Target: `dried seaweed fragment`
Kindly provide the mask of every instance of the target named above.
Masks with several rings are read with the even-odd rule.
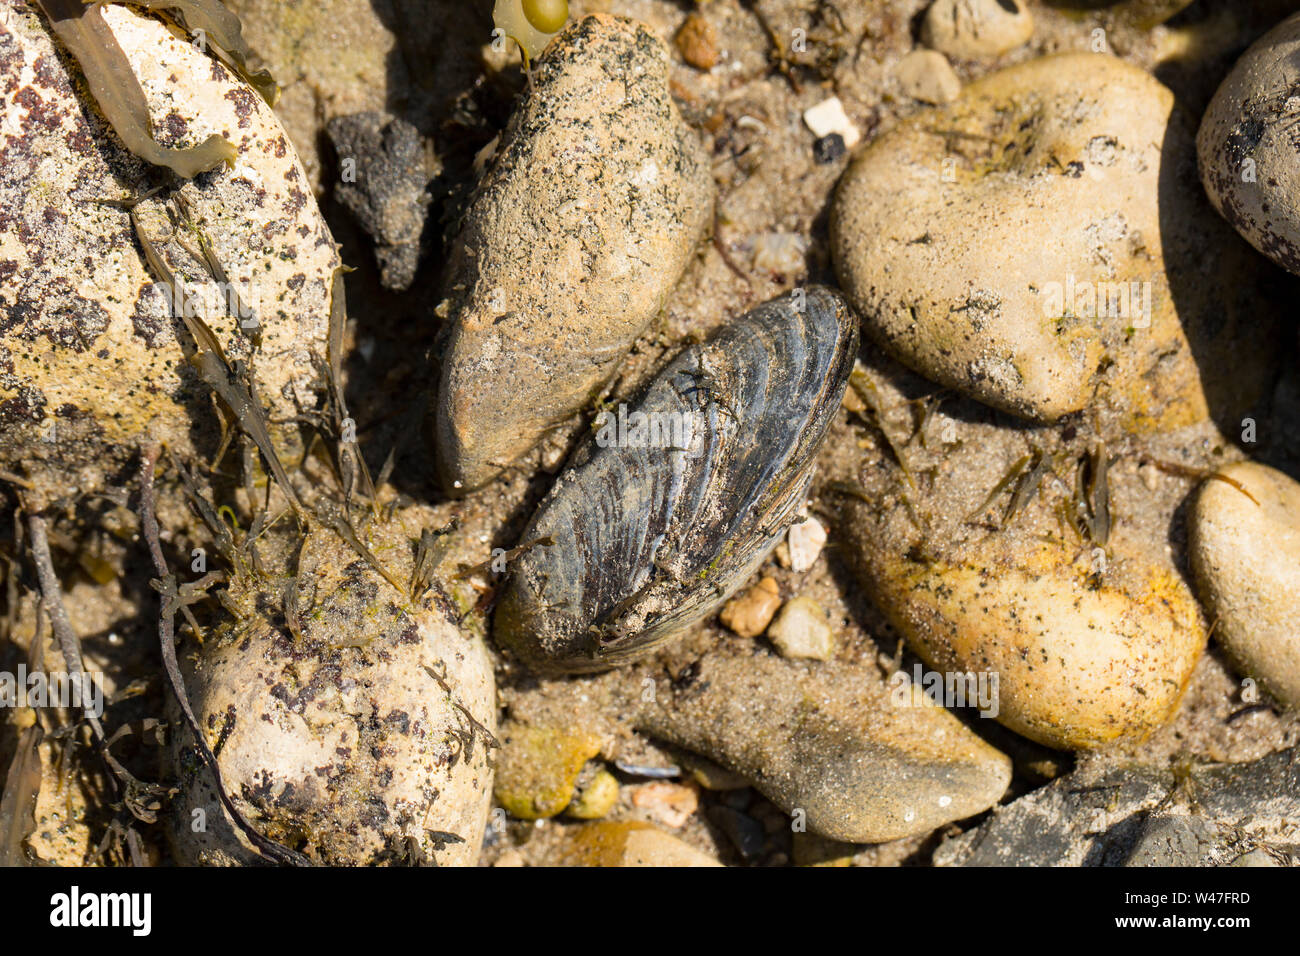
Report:
[[[22,732],[0,796],[0,867],[30,866],[31,858],[25,849],[25,840],[35,828],[34,810],[41,784],[41,761],[39,745],[43,735],[40,725],[33,725]]]
[[[302,503],[282,465],[270,436],[268,424],[251,371],[246,366],[232,367],[215,335],[202,319],[183,308],[177,313],[193,340],[193,344],[181,343],[187,359],[201,378],[218,396],[239,422],[244,431],[255,443],[296,514],[302,514]],[[174,302],[177,286],[175,277],[144,230],[135,212],[131,210],[129,215],[147,262]]]
[[[81,68],[92,95],[104,116],[130,152],[152,164],[169,168],[186,179],[225,163],[233,164],[236,154],[234,146],[215,133],[198,146],[178,149],[161,147],[153,137],[147,101],[128,60],[102,16],[99,6],[86,6],[79,0],[37,0],[59,39]]]
[[[122,0],[127,4],[139,6],[151,12],[163,12],[194,37],[201,37],[205,45],[210,44],[216,55],[234,72],[255,88],[269,106],[275,107],[280,95],[280,88],[267,69],[252,71],[247,62],[254,54],[242,36],[242,25],[238,17],[217,0]]]

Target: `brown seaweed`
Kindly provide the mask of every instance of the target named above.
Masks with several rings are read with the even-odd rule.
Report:
[[[99,6],[86,6],[79,0],[37,0],[59,39],[81,68],[91,93],[105,118],[130,152],[152,164],[169,168],[182,177],[189,178],[225,163],[233,165],[236,154],[235,147],[215,133],[197,146],[180,149],[161,147],[153,137],[147,101],[128,60],[102,16]]]
[[[255,55],[242,36],[242,25],[238,17],[217,0],[121,0],[125,3],[142,7],[152,13],[161,12],[172,19],[192,36],[202,38],[205,46],[210,45],[216,55],[234,72],[255,88],[269,106],[274,107],[279,100],[280,88],[267,70],[251,70],[247,61]]]
[[[42,780],[42,766],[39,748],[43,735],[41,727],[37,724],[25,729],[20,736],[15,754],[9,767],[0,801],[0,867],[31,866],[31,859],[23,843],[35,828],[34,811]]]

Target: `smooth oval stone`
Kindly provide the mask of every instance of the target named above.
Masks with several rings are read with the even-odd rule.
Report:
[[[804,813],[809,830],[833,839],[859,843],[876,843],[919,834],[988,809],[1001,798],[1011,778],[1011,761],[922,694],[908,693],[905,700],[887,688],[874,667],[831,664],[803,665],[766,654],[712,653],[699,660],[692,680],[641,705],[634,722],[648,733],[697,752],[747,779],[787,814]]]
[[[0,469],[27,474],[37,501],[118,486],[142,439],[158,440],[182,456],[209,457],[224,434],[211,392],[185,360],[190,338],[145,256],[125,210],[99,201],[139,198],[160,182],[158,170],[131,154],[101,116],[72,60],[62,54],[33,5],[0,2],[0,85],[7,87],[0,166]],[[101,12],[140,83],[162,144],[187,147],[220,133],[237,151],[233,167],[212,170],[141,201],[135,207],[162,260],[183,285],[190,307],[210,327],[227,356],[252,368],[269,420],[283,423],[316,404],[321,382],[316,361],[325,357],[333,275],[341,260],[283,128],[259,94],[195,44],[173,35],[165,24],[125,6],[105,5]],[[252,316],[238,320],[230,314],[229,299],[192,251],[206,239]],[[288,452],[301,448],[297,423],[269,427],[275,444]],[[176,225],[167,216],[179,200],[188,205],[192,226]]]
[[[780,539],[804,497],[822,443],[845,390],[857,347],[856,320],[836,292],[814,286],[768,302],[728,325],[710,340],[687,347],[653,381],[634,408],[612,410],[556,482],[525,530],[494,617],[494,637],[536,668],[576,671],[605,669],[645,655],[716,610],[757,568]]]
[[[537,68],[532,88],[515,111],[492,165],[477,190],[449,257],[450,320],[443,336],[435,434],[441,481],[450,492],[479,488],[531,448],[550,430],[593,401],[633,344],[665,304],[711,217],[713,181],[696,134],[683,121],[668,91],[668,52],[645,25],[629,19],[594,14],[570,26],[549,45]]]
[[[1079,425],[1072,429],[1025,429],[971,401],[948,401],[926,440],[909,441],[903,453],[907,472],[887,454],[861,464],[859,485],[846,494],[838,529],[868,594],[916,653],[936,672],[996,675],[999,699],[997,721],[1034,741],[1064,749],[1092,749],[1118,739],[1140,739],[1172,717],[1208,638],[1200,609],[1164,542],[1182,495],[1172,481],[1155,492],[1144,485],[1135,462],[1105,449]],[[884,420],[890,429],[911,427],[906,395],[923,394],[916,378],[883,361],[869,371],[880,407],[900,409]],[[906,431],[894,434],[894,447],[902,448]]]
[[[853,161],[837,189],[831,212],[832,251],[838,276],[870,335],[923,376],[1023,418],[1046,423],[1090,406],[1118,417],[1130,431],[1146,432],[1234,414],[1264,394],[1277,320],[1249,279],[1250,252],[1225,229],[1217,229],[1191,168],[1192,130],[1170,91],[1144,71],[1108,55],[1068,54],[1037,59],[984,77],[967,86],[956,101],[911,118],[878,138]],[[1216,270],[1199,265],[1212,255]]]
[[[1139,588],[1097,587],[1070,561],[1071,553],[1045,547],[1036,551],[996,552],[965,565],[923,564],[876,554],[864,578],[874,598],[916,652],[939,672],[997,673],[1001,702],[997,720],[1038,743],[1068,749],[1088,749],[1122,737],[1139,738],[1164,723],[1177,705],[1206,640],[1195,602],[1182,581],[1165,569],[1151,568]]]
[[[1244,674],[1254,678],[1283,706],[1300,707],[1300,483],[1273,468],[1253,462],[1240,462],[1221,469],[1220,474],[1244,487],[1245,492],[1226,481],[1210,478],[1199,489],[1192,512],[1189,533],[1190,555],[1200,594],[1211,617],[1217,620],[1215,636]]]
[[[1263,36],[1240,57],[1211,100],[1198,133],[1197,148],[1203,184],[1216,209],[1258,250],[1292,273],[1300,274],[1300,160],[1295,147],[1294,126],[1295,65],[1300,54],[1300,14],[1293,15]]]

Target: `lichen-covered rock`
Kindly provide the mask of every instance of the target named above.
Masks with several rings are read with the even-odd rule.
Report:
[[[234,611],[192,653],[183,653],[187,689],[198,721],[218,758],[226,790],[250,823],[265,836],[326,865],[360,865],[405,862],[471,866],[477,860],[491,798],[496,703],[492,667],[481,639],[457,627],[458,612],[441,584],[413,602],[390,584],[332,530],[321,528],[307,534],[298,553],[292,541],[261,551],[262,560],[274,568],[297,553],[296,564],[273,574],[235,576],[226,605]],[[172,803],[172,843],[179,861],[233,866],[257,859],[218,801],[212,778],[179,721],[171,752],[182,790]],[[364,544],[397,581],[410,577],[412,544],[421,526],[418,510],[371,527]]]
[[[1300,707],[1300,484],[1281,472],[1258,463],[1240,462],[1220,470],[1221,478],[1208,478],[1197,494],[1189,528],[1189,551],[1199,590],[1210,616],[1217,621],[1215,636],[1245,674],[1256,679],[1278,702],[1289,707]]]
[[[221,431],[210,390],[185,360],[195,346],[148,262],[125,209],[103,202],[137,199],[161,181],[153,168],[128,152],[98,111],[76,64],[55,43],[33,6],[8,0],[0,4],[0,84],[5,90],[0,159],[0,469],[27,474],[36,503],[111,486],[143,437],[159,440],[180,454],[212,455]],[[319,377],[312,357],[325,355],[331,284],[339,258],[291,146],[267,104],[212,56],[171,33],[160,21],[115,4],[101,11],[144,89],[156,133],[163,146],[193,145],[219,133],[237,149],[234,164],[166,188],[135,206],[144,231],[230,359],[251,368],[270,420],[285,421],[315,403]],[[231,283],[223,290],[205,264],[206,246]],[[276,443],[293,448],[297,429],[284,427],[272,431]]]
[[[1255,248],[1292,273],[1300,274],[1300,160],[1297,156],[1294,129],[1300,110],[1295,83],[1295,62],[1300,50],[1300,13],[1280,23],[1245,52],[1217,90],[1206,111],[1196,140],[1202,180],[1213,205]]]
[[[1192,133],[1171,92],[1145,72],[1109,55],[1069,54],[1034,60],[978,79],[950,104],[914,117],[881,136],[852,163],[838,188],[831,212],[831,239],[837,274],[870,335],[927,378],[1024,418],[1049,422],[1091,406],[1140,433],[1214,418],[1227,421],[1265,393],[1277,318],[1259,294],[1249,251],[1216,223],[1191,170]]]
[[[647,27],[631,20],[594,14],[570,26],[552,42],[538,64],[534,83],[503,134],[498,154],[480,185],[452,249],[449,268],[449,322],[441,347],[441,381],[436,403],[436,440],[441,480],[451,491],[480,487],[532,447],[543,435],[594,399],[629,349],[664,305],[712,214],[712,179],[696,136],[683,122],[668,90],[666,49]]]

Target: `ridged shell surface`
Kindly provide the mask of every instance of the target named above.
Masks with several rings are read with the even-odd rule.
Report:
[[[521,553],[513,560],[495,619],[495,636],[529,663],[544,670],[589,671],[619,665],[643,656],[708,615],[754,572],[775,545],[807,491],[817,453],[844,392],[858,346],[857,321],[837,292],[811,287],[766,303],[729,325],[709,341],[687,347],[653,380],[635,409],[611,410],[545,499],[521,539]]]

